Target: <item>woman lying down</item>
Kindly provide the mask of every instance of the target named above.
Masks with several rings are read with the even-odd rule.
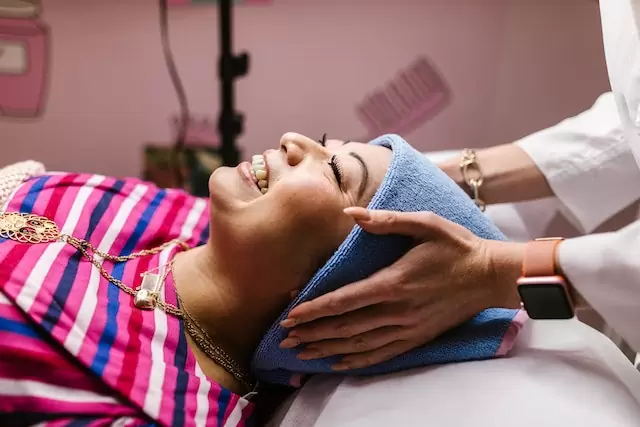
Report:
[[[0,216],[0,411],[4,425],[81,425],[246,426],[255,425],[255,395],[260,393],[259,382],[299,387],[309,374],[328,373],[339,358],[304,361],[296,357],[300,349],[279,348],[287,333],[279,324],[295,305],[365,277],[396,261],[413,243],[404,236],[378,236],[365,233],[343,209],[354,206],[407,211],[431,211],[460,224],[483,238],[502,239],[501,235],[457,186],[399,137],[388,135],[366,144],[350,143],[330,147],[297,134],[285,133],[278,148],[253,157],[253,162],[216,170],[210,180],[210,201],[199,199],[176,190],[163,190],[135,179],[121,180],[97,175],[45,174],[28,179],[12,193]],[[508,354],[525,319],[517,309],[489,308],[427,345],[366,369],[346,371],[347,376],[392,373],[429,365],[490,359]],[[624,417],[638,417],[640,411],[627,408]],[[475,362],[446,365],[462,369]],[[341,425],[340,416],[323,425]],[[392,407],[380,413],[394,414]]]

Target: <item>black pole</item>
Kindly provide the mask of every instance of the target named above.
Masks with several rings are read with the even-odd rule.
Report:
[[[247,74],[249,65],[249,55],[245,53],[235,56],[232,49],[233,25],[232,11],[233,7],[233,0],[219,0],[220,50],[219,72],[221,96],[221,105],[218,127],[221,138],[220,155],[225,166],[236,166],[240,159],[240,152],[237,147],[236,138],[243,133],[244,123],[244,118],[242,114],[235,110],[235,80]]]

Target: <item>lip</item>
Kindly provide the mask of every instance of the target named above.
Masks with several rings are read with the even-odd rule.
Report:
[[[262,194],[259,189],[256,181],[253,177],[251,173],[252,167],[251,162],[245,161],[238,165],[237,169],[239,173],[245,182],[253,188],[257,193]]]

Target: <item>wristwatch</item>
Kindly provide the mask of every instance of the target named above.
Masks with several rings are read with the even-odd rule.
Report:
[[[517,282],[518,291],[522,302],[522,306],[526,311],[529,317],[533,319],[569,319],[574,317],[575,309],[570,295],[568,281],[561,275],[557,274],[556,267],[556,248],[563,238],[544,238],[528,242],[525,247],[523,260],[522,275]]]

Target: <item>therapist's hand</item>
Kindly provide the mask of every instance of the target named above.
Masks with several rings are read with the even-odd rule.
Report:
[[[364,230],[377,234],[402,234],[416,238],[416,246],[394,264],[361,281],[343,287],[333,292],[301,304],[292,310],[281,326],[291,328],[289,335],[280,345],[284,348],[293,348],[303,345],[297,357],[307,360],[337,355],[344,355],[340,363],[333,366],[334,371],[361,368],[383,362],[424,344],[489,307],[519,307],[519,302],[515,286],[522,264],[523,244],[491,241],[479,238],[463,227],[429,212],[403,213],[384,211],[370,211],[360,208],[350,208],[344,211],[351,215]]]

